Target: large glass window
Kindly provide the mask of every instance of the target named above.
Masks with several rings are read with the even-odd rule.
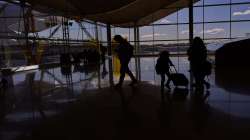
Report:
[[[235,38],[250,38],[250,22],[234,22],[236,23],[232,23],[232,37]]]
[[[188,23],[189,21],[189,12],[188,8],[185,8],[179,11],[178,12],[178,22],[181,23]]]
[[[201,33],[204,33],[205,37],[205,39],[216,38],[229,38],[230,36],[230,24],[228,23],[208,23],[210,24],[205,24],[204,32],[203,30]]]
[[[164,25],[160,26],[154,26],[154,40],[176,40],[177,38],[177,25]]]
[[[204,0],[204,4],[206,5],[219,4],[225,4],[230,3],[230,0]]]
[[[232,14],[232,20],[250,20],[250,4],[242,4],[240,5],[233,5],[232,7],[232,11],[231,16]]]
[[[153,38],[153,27],[151,26],[143,26],[145,27],[141,27],[139,28],[140,32],[140,41],[144,41],[151,40],[152,42]]]
[[[232,3],[237,3],[250,2],[250,0],[232,0]]]
[[[230,19],[230,6],[208,6],[210,7],[205,7],[204,12],[205,16],[204,14],[205,18],[204,16],[205,19],[205,22],[220,21],[229,21]]]
[[[194,7],[194,22],[203,22],[203,8],[201,7]]]
[[[189,25],[187,24],[183,25],[179,25],[178,28],[178,33],[179,35],[178,36],[180,40],[186,39],[187,41],[189,38]]]

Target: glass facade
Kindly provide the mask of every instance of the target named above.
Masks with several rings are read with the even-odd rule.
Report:
[[[222,43],[228,40],[245,38],[249,37],[250,29],[249,23],[250,21],[250,0],[243,0],[239,1],[233,0],[202,0],[194,4],[194,37],[197,36],[203,38],[206,43],[215,43],[220,42]],[[176,12],[149,25],[139,28],[140,32],[140,43],[143,51],[138,53],[147,53],[149,52],[143,50],[148,50],[147,47],[156,48],[151,50],[157,52],[159,47],[168,49],[171,46],[184,46],[188,47],[189,37],[189,12],[188,8],[176,7]],[[119,34],[123,35],[125,31],[123,30],[132,30],[128,29],[121,30],[115,34]],[[153,52],[149,53],[151,54],[156,54]]]
[[[193,11],[194,19],[194,37],[198,36],[204,39],[207,44],[214,43],[222,43],[229,40],[236,39],[245,38],[250,36],[250,28],[249,24],[250,20],[250,0],[202,0],[195,3]],[[175,12],[146,26],[139,27],[139,50],[135,53],[144,55],[151,54],[157,54],[161,51],[166,49],[174,53],[184,53],[189,46],[189,9],[180,7],[171,7],[171,9],[175,9]],[[0,28],[1,58],[1,65],[10,67],[27,64],[26,63],[27,54],[25,54],[25,44],[24,23],[23,12],[27,12],[27,9],[24,9],[17,5],[4,2],[0,2],[0,6],[4,9],[0,14],[1,30]],[[47,52],[44,54],[60,54],[60,51],[55,51],[57,47],[62,48],[65,44],[65,40],[62,24],[62,17],[49,16],[43,13],[37,12],[32,12],[32,15],[35,20],[34,27],[38,32],[30,33],[27,35],[31,38],[28,40],[29,44],[35,44],[39,46],[41,50]],[[77,21],[69,20],[69,37],[70,45],[75,51],[74,47],[84,49],[84,46],[90,46],[97,43],[94,40],[98,39],[102,45],[107,46],[107,29],[106,24],[92,22],[87,20],[83,21]],[[119,34],[126,38],[131,44],[135,44],[134,27],[124,28],[112,26],[111,31],[112,36]],[[32,48],[29,52],[36,54],[37,50]],[[47,60],[42,62],[43,63],[47,63]]]

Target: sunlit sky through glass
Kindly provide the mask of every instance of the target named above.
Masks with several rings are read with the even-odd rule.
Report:
[[[202,0],[194,4],[194,13],[194,35],[197,36],[204,37],[205,39],[214,38],[231,38],[246,37],[250,32],[250,4],[250,0]],[[189,29],[188,23],[189,21],[189,12],[188,8],[183,8],[172,14],[166,17],[154,22],[155,26],[148,26],[140,27],[140,41],[155,40],[169,40],[184,39],[188,39]],[[73,24],[70,28],[70,39],[85,39],[88,37],[80,29],[79,25],[72,20]],[[133,41],[134,35],[133,37],[134,30],[131,28],[112,28],[112,35],[120,34],[128,39],[128,40]],[[106,39],[106,31],[105,27],[98,27],[98,33],[99,39],[105,41]],[[85,26],[89,32],[94,38],[95,35],[95,26],[90,24],[85,23]],[[40,37],[48,37],[50,33],[54,28],[44,30],[38,33]],[[58,38],[62,38],[62,29],[60,28],[56,34],[52,37]],[[6,12],[0,15],[3,16],[12,16],[13,13],[6,13]],[[12,11],[21,11],[17,7],[8,7],[13,8]],[[230,2],[236,4],[230,6]],[[4,3],[0,1],[0,5],[3,5]],[[204,3],[205,8],[201,7]],[[219,7],[214,5],[219,4]],[[231,19],[233,22],[229,23]],[[203,26],[203,21],[205,23]],[[10,22],[12,24],[10,19],[9,23]],[[242,21],[244,22],[237,22]]]

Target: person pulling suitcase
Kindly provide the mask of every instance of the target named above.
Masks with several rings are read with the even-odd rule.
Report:
[[[178,73],[178,72],[172,62],[169,57],[169,52],[167,51],[163,51],[162,53],[161,51],[159,58],[157,60],[156,67],[155,65],[156,73],[160,75],[161,75],[161,89],[162,93],[164,91],[165,75],[167,75],[168,79],[167,83],[165,85],[168,89],[169,90],[171,89],[169,84],[170,84],[171,80],[175,86],[183,86],[188,87],[189,82],[185,75],[181,73]],[[173,67],[174,68],[174,72],[169,68]]]
[[[165,85],[169,90],[171,89],[169,85],[171,81],[170,66],[174,66],[172,62],[169,57],[169,52],[167,51],[162,51],[159,55],[159,59],[158,57],[157,62],[155,68],[157,74],[161,76],[161,88],[162,92],[164,91],[165,77],[166,74],[168,78],[166,85]]]

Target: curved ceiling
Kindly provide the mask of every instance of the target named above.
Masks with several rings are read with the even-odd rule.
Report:
[[[145,16],[140,17],[139,20],[136,21],[136,25],[139,26],[143,26],[151,24],[151,23],[161,19],[177,11],[178,10],[180,10],[175,7],[181,8],[180,9],[188,6],[189,2],[186,0],[180,0],[176,1],[151,13],[149,13]],[[128,21],[130,22],[122,23],[117,24],[117,26],[126,27],[130,27],[135,25],[135,22],[133,21]],[[196,2],[199,0],[193,0]]]
[[[177,11],[177,9],[169,7],[187,7],[189,0],[27,0],[35,9],[39,9],[41,11],[46,11],[51,13],[49,14],[58,14],[70,16],[73,18],[76,16],[94,21],[105,23],[109,23],[113,25],[124,27],[134,26],[135,24],[139,26],[147,25],[168,15],[172,13]],[[193,0],[196,2],[197,0]]]
[[[117,24],[123,24],[129,22],[137,22],[142,18],[147,16],[173,3],[174,2],[176,2],[176,0],[138,0],[134,2],[119,9],[118,9],[104,13],[93,15],[87,15],[86,18],[96,21],[101,21],[106,23]]]
[[[44,11],[53,12],[64,14],[66,14],[66,13],[73,16],[82,16],[90,14],[95,14],[110,11],[117,9],[123,6],[135,1],[136,0],[25,0],[30,3],[33,7],[41,9]]]

